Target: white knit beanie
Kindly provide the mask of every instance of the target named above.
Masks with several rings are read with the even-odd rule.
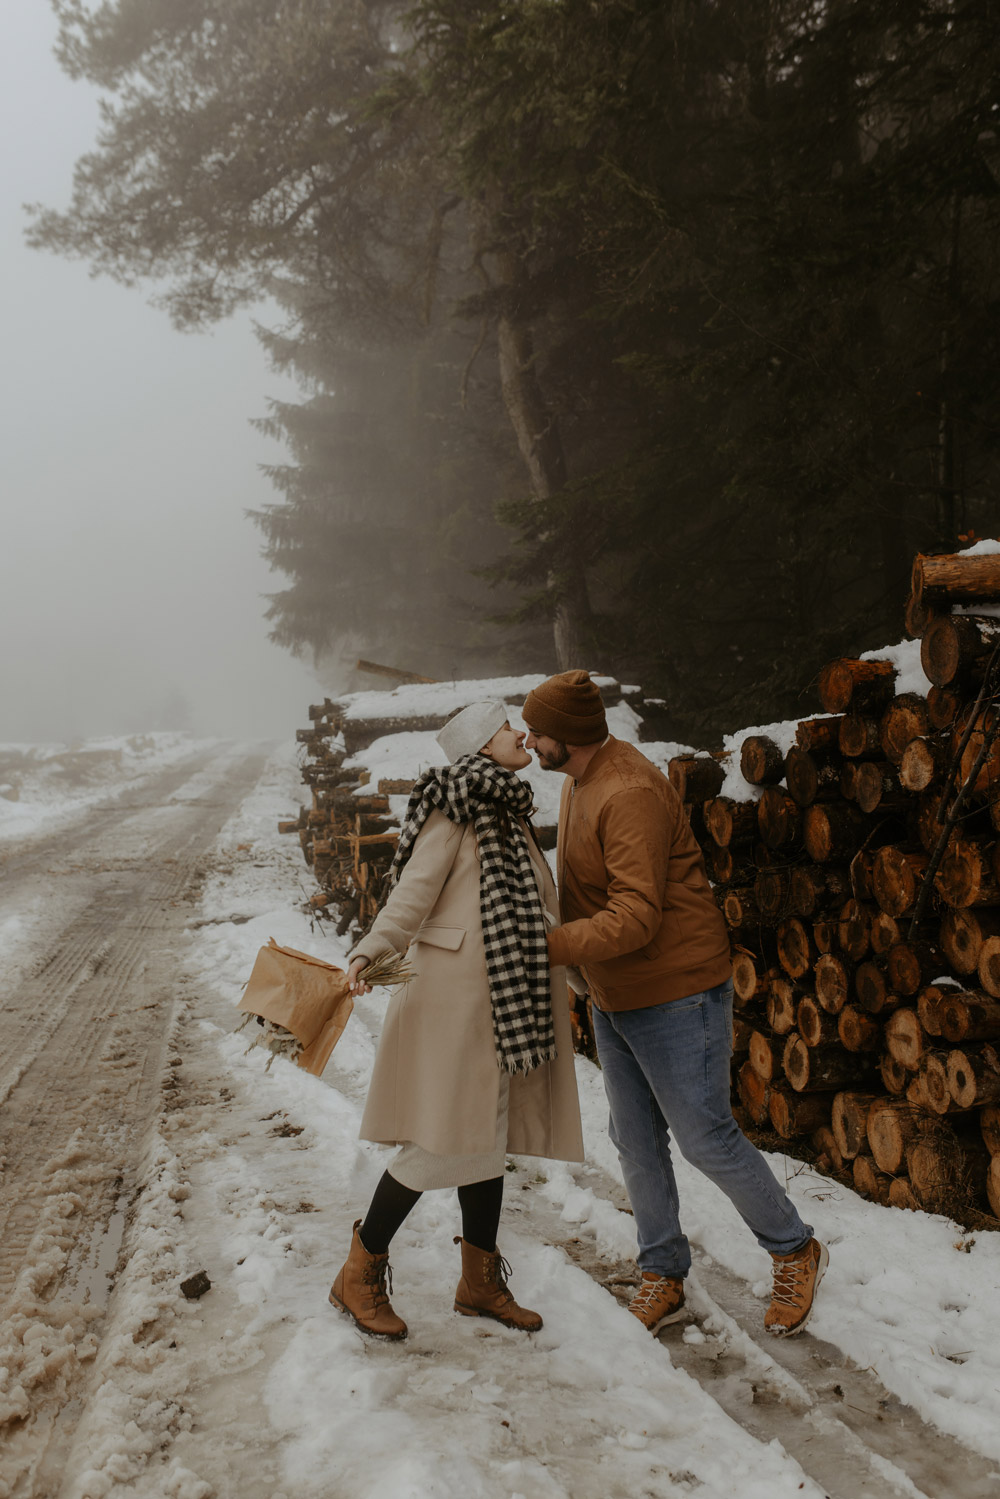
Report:
[[[485,746],[508,719],[509,709],[503,702],[497,701],[476,702],[461,710],[447,722],[437,735],[437,741],[448,757],[450,764],[465,754],[476,753]]]

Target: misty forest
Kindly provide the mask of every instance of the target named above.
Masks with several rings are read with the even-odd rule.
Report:
[[[30,240],[152,294],[180,329],[197,330],[265,300],[279,310],[258,335],[275,369],[294,374],[302,397],[254,415],[288,454],[270,473],[276,499],[252,515],[280,584],[268,602],[274,640],[329,667],[365,656],[436,678],[586,664],[668,698],[678,734],[694,737],[800,710],[803,686],[830,657],[896,640],[914,551],[954,550],[994,524],[998,454],[997,233],[1000,222],[1000,127],[994,93],[1000,36],[989,0],[833,0],[823,7],[791,0],[561,0],[435,0],[413,6],[376,0],[58,0],[61,66],[105,94],[99,138],[78,163],[69,209],[33,208]]]
[[[991,0],[54,0],[16,0],[7,50],[11,203],[21,204],[7,260],[8,401],[0,818],[0,1499],[980,1499],[1000,1493],[1000,17]]]

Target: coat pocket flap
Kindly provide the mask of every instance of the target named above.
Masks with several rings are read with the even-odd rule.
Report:
[[[420,928],[412,939],[413,943],[422,942],[449,950],[459,950],[466,933],[465,928],[452,926],[436,925],[425,925]]]

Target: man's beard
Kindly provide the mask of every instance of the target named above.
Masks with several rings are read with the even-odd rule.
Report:
[[[553,756],[544,756],[539,749],[538,753],[539,766],[543,770],[559,770],[565,765],[569,758],[570,751],[565,743],[557,742],[558,748]]]

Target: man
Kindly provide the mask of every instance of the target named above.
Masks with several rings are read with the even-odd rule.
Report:
[[[600,691],[583,670],[552,676],[528,694],[522,712],[529,731],[526,742],[543,768],[567,775],[560,810],[557,862],[562,924],[549,932],[549,961],[580,970],[591,994],[596,1042],[610,1108],[610,1133],[619,1155],[636,1223],[641,1284],[629,1308],[652,1333],[682,1315],[691,1250],[679,1224],[677,1191],[670,1156],[670,1136],[688,1161],[721,1187],[774,1263],[773,1295],[764,1324],[775,1335],[791,1335],[804,1329],[829,1255],[799,1216],[762,1156],[737,1127],[731,1111],[732,990],[729,940],[679,797],[665,776],[633,746],[609,736]]]

